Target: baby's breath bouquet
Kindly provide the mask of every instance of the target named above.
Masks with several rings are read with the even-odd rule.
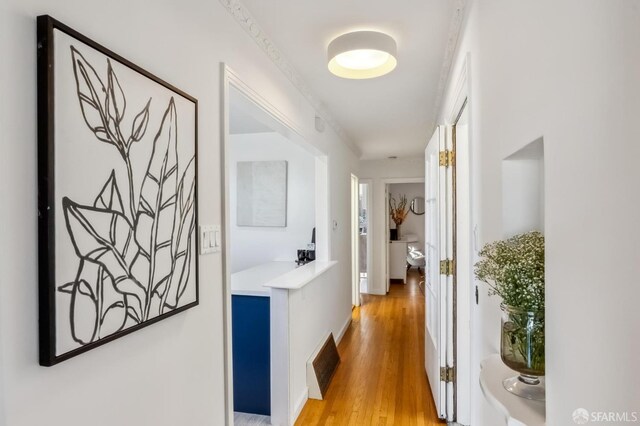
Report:
[[[544,236],[539,232],[533,231],[485,245],[480,253],[482,259],[475,266],[475,272],[478,279],[487,283],[490,287],[489,294],[501,296],[503,314],[501,340],[501,356],[506,365],[520,373],[517,377],[509,378],[504,381],[505,388],[514,394],[530,399],[544,399],[544,388],[537,377],[545,375],[544,330],[545,274],[545,251]]]
[[[502,240],[486,244],[480,252],[480,256],[484,258],[475,265],[475,272],[478,279],[487,283],[490,288],[489,295],[497,295],[501,297],[504,304],[528,311],[544,311],[545,291],[544,235],[537,230],[523,234],[519,234],[506,240]]]

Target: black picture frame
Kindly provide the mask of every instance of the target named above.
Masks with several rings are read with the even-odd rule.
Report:
[[[198,144],[198,100],[103,46],[47,15],[37,16],[37,92],[38,196],[39,340],[39,363],[43,366],[51,366],[71,358],[191,308],[199,305],[198,164],[197,158]],[[65,214],[57,209],[58,197],[55,184],[56,171],[55,156],[57,143],[65,143],[55,140],[56,113],[55,108],[55,75],[56,71],[54,33],[55,29],[94,49],[116,63],[132,70],[174,93],[178,97],[193,103],[195,120],[194,125],[193,155],[187,165],[194,178],[181,190],[191,188],[186,197],[193,201],[189,205],[189,221],[187,245],[191,247],[195,243],[195,251],[190,249],[183,263],[189,271],[185,272],[184,265],[177,284],[184,284],[185,288],[193,283],[191,273],[195,271],[195,290],[190,287],[190,296],[195,291],[195,300],[183,305],[179,304],[180,295],[175,297],[175,309],[163,312],[168,307],[167,296],[162,297],[158,316],[153,317],[135,324],[64,353],[56,353],[56,296],[60,289],[60,282],[56,282],[56,215]],[[123,326],[129,321],[127,299],[123,293],[123,302],[121,307],[125,310]],[[163,127],[174,99],[173,95],[161,123]],[[155,139],[147,173],[150,171],[156,148]],[[130,213],[132,218],[138,218],[140,213],[132,207]],[[183,206],[174,201],[174,211]],[[155,211],[158,218],[164,205]],[[176,200],[181,195],[176,185]],[[129,141],[135,136],[133,127]],[[150,280],[153,287],[153,273]],[[165,289],[168,294],[168,280]],[[144,198],[140,189],[140,199]],[[183,281],[184,273],[188,277]],[[96,307],[96,316],[100,314]],[[174,230],[170,238],[174,238]],[[176,148],[176,163],[178,157]],[[147,116],[149,111],[147,103]]]

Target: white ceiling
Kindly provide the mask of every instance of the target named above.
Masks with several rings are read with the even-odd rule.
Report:
[[[435,121],[436,107],[445,55],[456,8],[456,2],[452,0],[337,0],[311,1],[289,0],[243,0],[244,4],[269,38],[299,73],[312,91],[345,131],[347,136],[361,149],[363,159],[385,158],[389,156],[407,157],[422,155]],[[346,80],[332,75],[327,69],[326,47],[334,37],[355,30],[375,30],[384,32],[394,37],[398,46],[398,66],[392,73],[379,78],[368,80]]]

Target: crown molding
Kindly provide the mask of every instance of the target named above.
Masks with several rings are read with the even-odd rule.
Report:
[[[265,33],[247,8],[240,0],[219,0],[225,8],[280,70],[306,99],[316,111],[317,115],[330,125],[339,138],[344,142],[359,159],[362,153],[349,136],[314,93],[309,88],[309,87],[294,67],[285,57]]]
[[[434,118],[432,124],[432,133],[435,129],[444,98],[445,93],[452,69],[454,59],[458,48],[458,44],[467,12],[467,8],[470,0],[455,0],[455,12],[452,18],[449,29],[449,34],[442,67],[437,91],[437,95],[434,107]]]

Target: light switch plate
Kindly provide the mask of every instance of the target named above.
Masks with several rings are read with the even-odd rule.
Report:
[[[221,236],[221,229],[220,225],[200,225],[199,230],[200,234],[200,254],[203,255],[222,251],[221,250],[222,239]]]

